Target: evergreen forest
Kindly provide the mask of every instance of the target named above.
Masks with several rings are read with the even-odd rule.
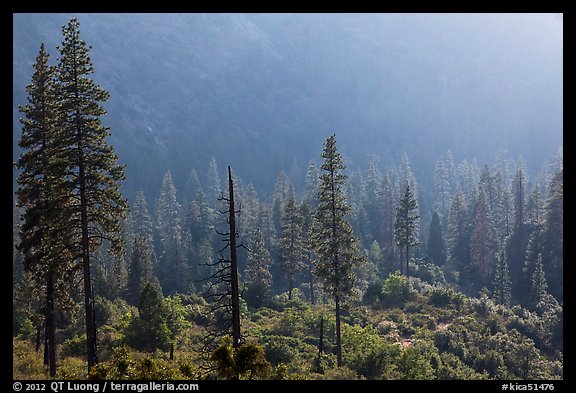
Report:
[[[92,43],[84,41],[79,18],[70,18],[62,28],[57,48],[36,41],[36,54],[27,72],[26,86],[14,86],[21,91],[14,137],[18,147],[14,160],[12,293],[13,297],[12,379],[173,380],[563,380],[563,151],[561,142],[540,163],[529,162],[520,154],[514,156],[503,148],[481,158],[454,153],[449,144],[438,154],[430,152],[427,170],[414,170],[414,151],[399,143],[394,160],[367,153],[365,161],[351,158],[358,149],[370,151],[370,138],[342,144],[339,129],[321,129],[322,142],[305,146],[316,153],[304,160],[295,154],[290,165],[264,162],[257,139],[253,142],[265,176],[236,166],[233,145],[245,136],[229,133],[225,155],[188,157],[183,165],[136,175],[111,142],[116,130],[106,119],[117,109],[108,103],[114,95],[97,76],[108,72],[91,58]],[[156,158],[141,154],[139,171]]]

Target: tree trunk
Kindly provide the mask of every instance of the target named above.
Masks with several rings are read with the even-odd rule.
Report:
[[[288,296],[288,300],[292,300],[292,296],[293,282],[292,275],[290,275],[288,281],[289,287]]]
[[[309,271],[309,280],[310,286],[309,284],[310,292],[310,300],[312,305],[316,304],[315,303],[314,290],[314,284],[312,268],[310,268]],[[311,260],[311,257],[309,257],[309,260]]]
[[[342,365],[342,359],[341,338],[340,315],[340,300],[338,295],[335,296],[336,310],[336,339],[337,361],[337,366],[339,369]]]
[[[174,343],[171,343],[170,346],[170,352],[169,357],[170,361],[173,361],[174,359]]]
[[[96,329],[94,317],[94,305],[91,281],[90,266],[89,241],[87,207],[86,188],[86,182],[83,163],[81,157],[79,165],[80,210],[81,214],[81,234],[82,252],[83,272],[84,290],[85,318],[87,342],[87,354],[88,372],[90,372],[93,366],[98,362],[97,358],[96,337]],[[78,148],[81,149],[81,144]]]
[[[35,348],[35,352],[39,352],[41,344],[41,333],[42,327],[40,324],[36,329],[36,339]]]
[[[241,336],[240,329],[239,291],[238,286],[237,254],[236,238],[235,215],[233,184],[230,166],[228,166],[229,192],[229,224],[230,240],[231,278],[232,300],[232,323],[233,347],[237,349],[240,345]]]
[[[407,242],[406,247],[406,273],[407,281],[409,281],[409,245]]]
[[[55,339],[54,307],[54,296],[53,273],[50,272],[47,279],[46,298],[46,333],[47,353],[50,377],[55,377],[56,373]]]
[[[43,362],[44,366],[49,366],[49,359],[48,340],[48,330],[47,325],[45,322],[44,331],[45,329],[44,340],[44,345],[43,358]]]
[[[324,331],[324,322],[323,317],[321,317],[320,324],[319,347],[318,345],[319,355],[322,355],[323,353],[323,343],[324,339],[323,335]]]

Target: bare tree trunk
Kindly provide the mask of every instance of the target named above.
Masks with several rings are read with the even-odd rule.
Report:
[[[238,348],[241,342],[240,323],[239,296],[238,281],[237,258],[236,234],[234,197],[233,184],[230,166],[228,166],[229,194],[229,216],[230,238],[231,270],[232,307],[232,323],[233,347]]]

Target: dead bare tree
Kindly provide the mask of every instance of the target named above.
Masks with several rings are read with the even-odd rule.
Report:
[[[216,348],[220,339],[226,336],[232,336],[233,348],[238,348],[242,342],[240,326],[240,296],[238,283],[237,248],[245,248],[242,244],[237,245],[238,234],[236,228],[236,214],[240,214],[240,210],[235,210],[234,195],[234,189],[230,166],[228,166],[228,178],[229,190],[228,197],[220,196],[217,200],[227,203],[228,209],[219,213],[227,215],[228,232],[222,232],[216,231],[218,235],[222,236],[222,240],[225,244],[223,248],[219,250],[219,259],[215,262],[207,262],[203,263],[210,268],[211,272],[210,276],[202,281],[207,281],[208,285],[203,297],[210,304],[206,315],[210,320],[207,326],[207,332],[203,339],[203,352],[209,354]],[[229,256],[225,256],[225,251],[229,249]]]

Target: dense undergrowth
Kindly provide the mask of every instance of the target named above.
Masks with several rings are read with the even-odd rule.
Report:
[[[552,299],[545,301],[532,311],[517,306],[509,307],[497,304],[483,294],[480,298],[469,298],[451,288],[434,286],[412,277],[406,286],[406,279],[398,274],[391,274],[382,284],[369,289],[363,299],[351,299],[344,310],[342,331],[343,367],[337,369],[334,351],[335,320],[329,300],[322,304],[310,304],[299,289],[294,290],[291,301],[283,293],[258,309],[250,309],[243,303],[242,332],[246,343],[251,345],[254,358],[245,359],[240,379],[563,379],[562,330],[562,308]],[[203,299],[195,295],[178,295],[165,298],[167,335],[154,351],[146,350],[132,339],[139,310],[118,299],[113,302],[100,298],[98,302],[100,363],[88,376],[83,356],[85,345],[81,323],[73,319],[67,328],[58,331],[58,369],[57,379],[223,379],[228,375],[216,358],[202,356],[202,337],[211,318],[205,315],[208,306]],[[13,378],[18,379],[47,379],[48,375],[42,361],[42,351],[34,352],[35,333],[28,322],[23,320],[19,331],[13,340]],[[169,360],[169,343],[174,343],[174,358]],[[323,327],[322,354],[319,349],[321,323]],[[252,361],[260,365],[256,373]]]

